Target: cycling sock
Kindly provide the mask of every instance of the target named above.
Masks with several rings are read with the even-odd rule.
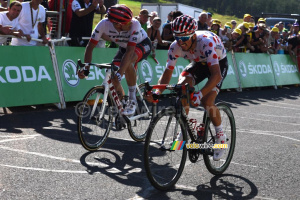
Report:
[[[215,126],[216,133],[217,133],[223,130],[222,124],[218,126]]]
[[[132,86],[128,86],[129,92],[129,99],[132,100],[136,101],[136,85]]]

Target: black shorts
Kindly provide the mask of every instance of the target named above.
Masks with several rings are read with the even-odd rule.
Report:
[[[150,39],[148,37],[141,42],[136,45],[135,52],[138,56],[138,58],[135,64],[135,65],[142,60],[147,58],[149,55],[151,51],[151,47],[152,48]],[[113,63],[117,64],[120,63],[126,51],[126,48],[119,47],[119,49],[116,55],[113,60]]]
[[[193,61],[185,68],[181,74],[181,76],[187,76],[190,74],[194,79],[194,85],[196,85],[202,81],[206,78],[210,78],[211,74],[209,70],[209,68],[206,62],[195,62]],[[227,56],[221,60],[219,62],[220,69],[222,78],[221,81],[215,86],[219,89],[221,89],[222,84],[227,74],[228,68]]]

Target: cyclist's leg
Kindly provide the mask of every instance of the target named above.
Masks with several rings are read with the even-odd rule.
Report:
[[[124,90],[123,90],[122,86],[119,81],[117,76],[114,76],[114,78],[112,78],[112,82],[118,95],[120,100],[122,99],[125,94]],[[125,49],[120,47],[119,47],[119,49],[112,62],[117,66],[120,66],[121,61],[123,56],[125,52]],[[120,76],[122,77],[121,73]]]
[[[219,92],[223,82],[227,74],[228,66],[227,58],[225,56],[225,58],[219,61],[220,70],[222,78],[221,80],[212,91],[202,98],[201,102],[208,113],[214,126],[217,127],[221,125],[221,120],[220,113],[218,109],[215,104],[215,100]],[[210,72],[208,76],[209,78],[210,76]]]
[[[178,84],[184,84],[188,83],[190,87],[191,86],[197,85],[199,83],[207,77],[207,73],[204,71],[203,70],[203,66],[205,66],[203,63],[191,62],[183,71],[180,75],[179,79]],[[187,115],[189,112],[189,106],[186,99],[184,99],[182,100],[182,104],[184,107]]]
[[[151,47],[151,42],[149,38],[147,38],[140,43],[136,45],[135,49],[134,54],[131,58],[130,62],[130,66],[127,66],[127,68],[120,69],[120,73],[124,72],[121,70],[125,70],[125,76],[127,81],[129,92],[128,91],[129,97],[129,101],[128,101],[123,114],[126,115],[133,115],[136,109],[136,73],[137,63],[142,60],[142,59],[147,58],[150,53]]]
[[[223,82],[227,74],[228,67],[227,58],[225,58],[219,61],[219,62],[222,79],[221,80],[212,91],[209,92],[206,96],[202,98],[201,102],[208,113],[211,120],[215,128],[216,134],[216,138],[215,143],[219,144],[221,143],[225,143],[226,141],[226,135],[227,134],[223,133],[222,121],[219,110],[215,104],[215,99],[219,92]],[[218,160],[223,156],[224,150],[225,149],[215,149],[213,158],[214,160]]]

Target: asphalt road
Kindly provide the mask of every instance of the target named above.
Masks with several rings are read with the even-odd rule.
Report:
[[[202,159],[194,164],[187,164],[182,175],[175,188],[167,192],[161,192],[152,187],[146,176],[143,164],[143,143],[137,143],[132,140],[126,130],[118,132],[112,129],[109,139],[99,151],[92,153],[86,151],[79,142],[76,129],[76,117],[74,108],[75,104],[68,104],[67,110],[59,110],[52,106],[31,106],[0,109],[0,199],[104,199],[266,199],[300,199],[299,174],[300,164],[300,87],[284,87],[277,90],[269,88],[239,92],[231,91],[220,93],[218,100],[230,104],[236,119],[237,133],[236,149],[231,163],[226,172],[220,176],[212,176],[206,168]],[[199,116],[197,110],[191,109],[190,118]]]

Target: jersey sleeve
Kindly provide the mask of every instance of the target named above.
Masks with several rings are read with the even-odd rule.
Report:
[[[74,13],[76,10],[81,9],[81,7],[78,1],[76,0],[74,0],[72,3],[72,9]]]
[[[101,20],[94,29],[92,33],[90,41],[94,44],[97,45],[98,42],[101,38],[103,33],[104,33],[106,21],[104,20],[106,19],[102,20]]]
[[[176,41],[174,41],[170,46],[169,50],[168,51],[168,57],[166,67],[168,69],[173,70],[177,62],[177,59],[180,57],[182,57],[182,51],[180,47],[178,45]]]
[[[138,39],[139,38],[140,38],[142,33],[141,28],[141,26],[139,22],[137,21],[132,21],[131,34],[129,38],[127,46],[136,46]]]

